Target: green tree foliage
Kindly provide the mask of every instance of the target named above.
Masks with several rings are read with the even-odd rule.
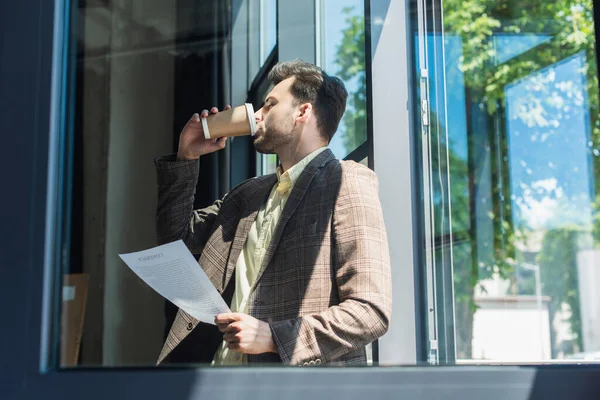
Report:
[[[367,120],[366,115],[366,84],[365,61],[365,39],[364,16],[357,14],[353,7],[347,7],[342,10],[347,27],[343,31],[343,37],[341,43],[337,46],[336,57],[336,63],[339,69],[336,73],[343,81],[356,83],[356,89],[349,92],[346,112],[342,122],[345,128],[344,145],[349,153],[366,141]]]
[[[598,147],[600,136],[598,120],[598,80],[595,61],[592,4],[591,0],[563,1],[528,0],[524,1],[504,0],[444,0],[444,31],[446,36],[457,36],[461,38],[460,71],[463,75],[468,102],[478,102],[486,108],[492,122],[502,119],[505,111],[504,93],[506,86],[580,52],[585,52],[587,62],[582,72],[587,75],[587,95],[589,112],[593,146]],[[494,241],[495,257],[490,260],[472,259],[471,280],[467,279],[465,267],[455,264],[455,287],[457,316],[458,356],[470,357],[471,336],[465,333],[460,334],[461,324],[471,330],[472,318],[465,309],[475,310],[471,299],[468,307],[461,303],[472,297],[473,289],[480,280],[495,272],[505,279],[512,277],[516,243],[525,243],[529,227],[514,225],[511,197],[508,158],[493,160],[502,167],[492,172],[494,211],[490,216],[495,226]],[[555,313],[560,302],[567,302],[573,311],[569,322],[574,333],[580,330],[580,320],[576,280],[576,267],[572,253],[577,249],[573,229],[548,231],[538,259],[557,281],[546,280],[545,293],[551,296]],[[557,94],[540,92],[521,100],[522,111],[518,116],[530,126],[544,127],[559,111],[555,105]],[[528,34],[548,35],[547,41],[505,63],[499,62],[494,36],[504,35],[508,37]],[[558,94],[563,106],[569,106],[576,95],[569,86]],[[505,155],[508,148],[506,132],[501,132],[497,141],[490,140]],[[468,258],[465,245],[454,260]],[[594,166],[595,186],[600,175],[597,161]],[[475,165],[469,173],[474,181],[479,167]],[[473,146],[472,139],[476,132],[468,132],[469,146]],[[569,286],[568,291],[558,290],[558,285]],[[467,207],[456,211],[461,214],[470,212]],[[450,169],[458,165],[451,162]],[[471,240],[477,240],[477,236],[471,236]]]
[[[560,311],[562,303],[568,304],[571,314],[569,318],[571,332],[574,336],[577,347],[574,351],[579,351],[583,349],[581,326],[581,316],[578,283],[577,254],[583,232],[580,227],[551,230],[544,235],[541,250],[536,260],[539,265],[544,295],[550,296],[550,321],[554,320],[556,313]]]
[[[587,77],[587,101],[583,106],[589,110],[592,148],[595,156],[600,153],[600,123],[598,119],[598,80],[594,42],[592,0],[443,0],[443,28],[445,37],[460,38],[461,46],[447,46],[446,52],[459,51],[454,58],[448,54],[447,59],[459,59],[459,68],[446,68],[448,83],[463,79],[469,124],[474,122],[469,108],[475,106],[482,108],[488,131],[477,131],[470,124],[467,128],[468,160],[453,152],[452,127],[448,127],[432,112],[431,137],[433,171],[450,171],[454,269],[455,325],[458,358],[471,358],[473,315],[476,310],[474,295],[482,280],[495,276],[514,281],[518,255],[517,245],[525,243],[531,230],[526,224],[516,226],[512,207],[514,192],[510,188],[507,132],[502,122],[506,117],[505,90],[508,85],[582,52],[587,62],[581,72]],[[578,302],[576,268],[574,255],[578,249],[577,230],[567,227],[546,232],[537,261],[541,266],[545,294],[551,296],[551,312],[556,312],[563,301],[573,310],[569,322],[579,341],[581,325]],[[347,7],[344,11],[346,27],[336,53],[339,76],[344,80],[357,82],[356,89],[349,96],[348,109],[343,122],[346,131],[345,144],[349,152],[366,139],[366,102],[364,17]],[[577,94],[567,85],[559,94],[541,91],[521,100],[522,107],[516,117],[533,127],[544,127],[557,113],[556,97],[560,97],[563,106],[569,106]],[[477,244],[481,239],[474,213],[474,192],[479,181],[490,181],[492,207],[488,216],[493,227],[492,240],[493,251],[486,255],[478,254]],[[496,37],[526,38],[529,34],[548,39],[508,60],[500,60]],[[443,187],[438,181],[447,179],[446,175],[434,179],[434,213],[436,220],[435,238],[444,238],[448,233],[448,215],[444,214],[441,195]],[[485,169],[477,155],[487,145],[498,152],[491,151],[491,171]],[[600,185],[600,164],[595,159],[593,171],[596,188]],[[600,237],[600,218],[596,212],[596,237]],[[516,282],[512,294],[518,294]],[[445,134],[446,130],[450,132],[448,142]],[[560,127],[554,132],[560,135]]]

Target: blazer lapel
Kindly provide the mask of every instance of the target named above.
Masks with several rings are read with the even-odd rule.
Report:
[[[255,186],[252,190],[255,192],[250,194],[250,199],[246,207],[238,224],[235,236],[232,244],[222,287],[222,290],[224,290],[232,275],[251,228],[262,205],[270,193],[277,180],[276,174],[272,174],[262,178],[255,179],[253,183]]]
[[[257,276],[254,286],[258,283],[266,268],[269,264],[275,252],[286,224],[294,213],[305,195],[313,179],[323,166],[336,158],[329,148],[320,154],[307,165],[295,184],[285,205],[274,232],[260,269]]]

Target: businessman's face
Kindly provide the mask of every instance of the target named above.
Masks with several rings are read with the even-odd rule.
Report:
[[[290,90],[292,83],[295,78],[289,78],[276,85],[270,93],[266,97],[264,106],[254,114],[257,124],[257,131],[254,137],[254,146],[258,152],[266,154],[274,154],[276,150],[296,141],[295,137],[297,134],[295,121],[299,107],[295,103],[295,99]]]

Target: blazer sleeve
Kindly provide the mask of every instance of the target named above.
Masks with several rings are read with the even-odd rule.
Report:
[[[384,334],[388,329],[391,313],[391,278],[388,242],[378,192],[378,180],[371,170],[359,164],[351,164],[343,167],[342,180],[339,194],[334,208],[332,233],[333,237],[332,260],[340,302],[321,313],[278,322],[271,322],[270,327],[281,359],[285,363],[294,365],[308,363],[325,363],[333,361],[347,353],[362,348]]]
[[[157,173],[158,195],[156,222],[157,237],[159,244],[164,244],[181,239],[185,243],[192,253],[201,253],[221,207],[222,201],[218,200],[212,205],[206,208],[194,210],[193,207],[196,187],[199,171],[199,160],[183,161],[176,161],[175,154],[155,159],[155,164]]]

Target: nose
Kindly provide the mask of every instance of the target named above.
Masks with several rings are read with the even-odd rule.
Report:
[[[260,109],[254,113],[255,118],[256,122],[258,122],[262,121],[263,116],[262,113],[262,108]]]

